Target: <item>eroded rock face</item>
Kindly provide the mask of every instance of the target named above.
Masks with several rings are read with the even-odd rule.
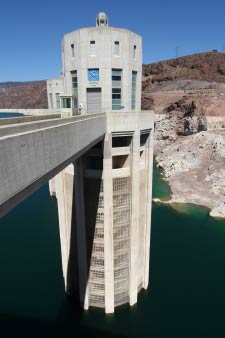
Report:
[[[203,131],[206,131],[207,129],[207,121],[205,116],[203,115],[199,116],[191,116],[193,117],[188,116],[184,117],[183,121],[183,125],[184,129],[182,133],[181,134],[185,135],[189,135]]]
[[[207,120],[205,116],[206,115],[199,115],[197,121],[197,132],[206,131],[207,129]]]
[[[164,169],[166,179],[169,181],[172,192],[172,202],[194,203],[206,206],[211,209],[210,215],[214,217],[225,217],[225,132],[217,133],[210,131],[206,131],[187,136],[178,136],[175,141],[165,144],[164,140],[156,140],[157,146],[156,148],[158,165]]]
[[[179,130],[180,121],[178,116],[160,115],[155,114],[155,139],[158,140],[166,140],[175,141],[177,137],[177,130]]]
[[[221,136],[217,136],[212,142],[212,153],[211,158],[216,161],[225,160],[225,137]]]
[[[191,116],[193,117],[188,116],[184,117],[182,112],[175,114],[155,114],[155,140],[166,140],[173,141],[177,139],[178,135],[186,136],[203,131],[207,130],[207,121],[204,115],[198,116]]]
[[[211,194],[215,196],[215,202],[218,198],[218,203],[216,203],[210,212],[211,217],[225,217],[225,169],[221,168],[220,170],[213,172],[210,176],[210,173],[206,178],[206,180],[210,182],[210,186],[209,190]]]

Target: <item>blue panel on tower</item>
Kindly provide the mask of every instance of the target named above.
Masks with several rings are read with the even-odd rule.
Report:
[[[88,69],[88,81],[92,82],[95,81],[99,81],[99,69]]]

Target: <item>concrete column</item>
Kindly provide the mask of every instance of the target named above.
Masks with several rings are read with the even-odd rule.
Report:
[[[67,286],[67,275],[69,255],[70,251],[71,229],[72,214],[73,192],[73,175],[66,175],[66,169],[57,174],[55,178],[56,198],[57,196],[58,210],[59,223],[60,237],[61,245],[62,263],[63,273],[66,291],[68,291]]]
[[[88,282],[87,259],[87,246],[86,235],[85,212],[84,189],[84,176],[83,161],[81,156],[74,164],[75,169],[74,174],[74,186],[75,210],[76,232],[77,244],[76,242],[77,248],[78,262],[79,284],[79,288],[80,300],[81,306],[85,309],[89,309],[88,288]]]
[[[106,133],[104,141],[104,148],[103,171],[103,182],[104,204],[104,258],[105,280],[105,313],[114,313],[114,266],[113,243],[113,192],[112,169],[112,137],[111,133]]]
[[[146,290],[147,289],[149,281],[149,273],[150,251],[150,243],[151,227],[151,223],[152,201],[152,190],[153,168],[153,157],[154,135],[154,129],[152,129],[146,146],[146,156],[147,164],[146,162],[147,168],[146,174],[147,176],[147,187],[146,192],[147,190],[146,203],[146,225],[144,239],[145,240],[144,245],[145,246],[144,251],[145,256],[144,259],[144,267],[143,286]]]
[[[140,151],[140,134],[139,130],[136,130],[133,135],[132,154],[131,165],[132,179],[131,183],[132,189],[132,209],[130,233],[130,284],[129,282],[130,287],[129,291],[130,301],[130,305],[134,305],[137,301],[138,283],[138,240],[139,230],[138,232],[139,226],[139,192],[140,188],[139,175]]]

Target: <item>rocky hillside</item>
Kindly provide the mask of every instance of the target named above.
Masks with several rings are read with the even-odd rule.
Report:
[[[211,52],[195,54],[178,58],[146,65],[143,65],[143,75],[145,78],[145,82],[144,86],[146,89],[146,81],[149,87],[153,90],[159,89],[163,85],[170,83],[174,81],[187,79],[200,81],[225,83],[225,54],[214,51]]]
[[[202,113],[206,115],[221,115],[225,114],[224,110],[225,98],[225,54],[214,51],[212,52],[196,54],[179,58],[147,65],[143,65],[142,100],[142,109],[155,109],[156,113],[179,112],[186,112],[185,106],[189,107],[193,103],[197,114]]]
[[[142,109],[153,109],[158,113],[168,113],[172,114],[177,113],[185,114],[189,112],[190,107],[194,108],[193,115],[225,115],[225,54],[214,51],[212,52],[196,54],[146,65],[143,65],[142,98]],[[32,82],[10,82],[0,83],[0,108],[47,108],[46,81],[36,81]]]
[[[39,109],[43,108],[47,108],[47,98],[46,81],[35,81],[31,82],[4,82],[0,83],[0,109],[9,108],[9,109],[16,108],[26,109],[27,108]]]
[[[160,167],[164,168],[165,178],[169,181],[172,192],[172,197],[169,203],[192,203],[206,206],[211,209],[210,215],[214,217],[225,217],[225,187],[224,183],[225,171],[224,167],[225,153],[225,133],[222,131],[204,131],[199,133],[185,137],[178,137],[175,142],[162,141],[157,141],[157,146],[155,147],[156,157]]]

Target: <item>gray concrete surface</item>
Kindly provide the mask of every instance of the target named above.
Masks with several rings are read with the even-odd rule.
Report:
[[[45,121],[46,125],[42,125],[42,128],[25,132],[21,128],[18,124],[17,131],[12,127],[13,134],[0,137],[0,212],[1,216],[12,208],[31,193],[54,176],[91,147],[101,138],[103,137],[106,130],[106,119],[104,113],[98,116],[86,116],[86,118],[76,118],[68,123],[66,119],[57,120],[55,121],[56,125],[52,125],[53,121]]]
[[[0,126],[5,125],[16,124],[16,125],[20,123],[30,122],[39,121],[48,120],[58,118],[62,117],[61,116],[61,114],[50,114],[52,115],[47,115],[31,116],[17,117],[5,118],[1,118],[0,121]]]

